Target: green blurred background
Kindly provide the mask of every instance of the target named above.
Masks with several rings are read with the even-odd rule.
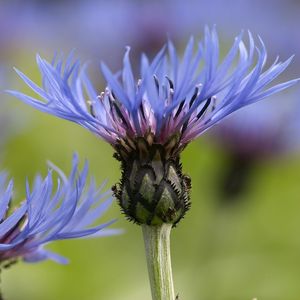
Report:
[[[260,300],[277,299],[298,300],[300,296],[300,217],[299,173],[300,167],[300,153],[296,147],[299,140],[297,118],[290,118],[282,126],[293,127],[285,135],[286,147],[274,152],[270,149],[260,157],[259,148],[254,157],[245,158],[254,161],[246,180],[246,188],[233,195],[234,203],[222,203],[220,188],[220,175],[226,173],[232,154],[209,133],[190,144],[183,154],[183,168],[192,178],[192,207],[186,217],[172,233],[172,253],[175,288],[182,300],[249,300],[256,297]],[[234,36],[244,27],[262,35],[273,58],[278,52],[284,59],[296,52],[300,58],[300,39],[298,35],[300,4],[296,1],[209,1],[157,1],[79,1],[0,1],[0,60],[3,67],[2,86],[29,92],[12,71],[12,66],[16,66],[36,81],[40,80],[34,57],[37,51],[50,59],[55,50],[69,50],[76,47],[78,55],[86,58],[104,60],[116,68],[120,67],[125,45],[132,44],[132,59],[137,61],[139,53],[143,51],[151,54],[160,47],[168,34],[181,49],[190,34],[201,37],[204,24],[217,24],[223,47],[228,48]],[[71,259],[70,264],[64,267],[51,262],[28,264],[21,262],[2,273],[2,291],[7,300],[98,299],[130,300],[151,299],[140,227],[126,222],[115,202],[106,216],[106,220],[117,217],[118,221],[113,227],[126,230],[122,235],[97,239],[56,242],[47,247]],[[39,112],[3,94],[0,117],[0,165],[15,179],[17,203],[24,194],[26,176],[31,180],[38,171],[45,175],[47,170],[46,161],[50,160],[68,173],[72,154],[76,150],[82,160],[88,157],[91,172],[99,183],[108,178],[108,188],[120,178],[119,163],[112,158],[113,151],[111,147],[85,130],[76,125]],[[291,93],[284,93],[279,96],[292,111],[297,111],[298,88],[294,88]],[[293,78],[297,73],[300,59],[296,58],[286,77]],[[279,99],[271,100],[269,110],[277,108]],[[97,73],[98,89],[103,89],[101,78]]]

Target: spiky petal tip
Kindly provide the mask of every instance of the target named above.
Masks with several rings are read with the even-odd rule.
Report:
[[[124,56],[123,69],[115,74],[103,63],[101,68],[107,83],[107,88],[102,92],[97,92],[94,88],[86,73],[86,66],[81,69],[79,60],[73,61],[73,51],[64,63],[63,57],[58,57],[50,63],[38,56],[37,61],[43,80],[43,86],[39,87],[21,72],[17,70],[18,74],[25,82],[42,100],[37,99],[15,91],[10,92],[30,105],[40,110],[77,123],[86,128],[113,145],[128,136],[132,138],[145,136],[149,131],[154,134],[155,142],[164,144],[170,136],[175,134],[180,136],[179,146],[185,145],[228,115],[244,106],[251,104],[274,94],[295,84],[298,80],[293,80],[273,85],[270,84],[283,72],[291,62],[292,57],[281,63],[277,58],[269,68],[265,68],[267,57],[267,52],[261,38],[256,45],[250,31],[248,35],[248,47],[243,40],[243,33],[236,37],[231,48],[222,60],[220,60],[219,41],[215,27],[210,30],[206,27],[203,40],[196,44],[192,37],[186,47],[181,60],[174,46],[170,40],[151,61],[143,54],[141,58],[140,75],[135,79],[129,57],[130,48],[128,47]]]

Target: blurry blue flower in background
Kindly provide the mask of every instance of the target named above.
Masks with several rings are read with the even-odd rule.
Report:
[[[298,14],[299,4],[295,1],[268,0],[264,1],[228,1],[225,7],[221,0],[203,1],[192,1],[188,3],[179,0],[175,1],[165,0],[159,2],[153,1],[104,1],[98,0],[76,1],[28,1],[12,0],[10,1],[2,1],[0,7],[0,40],[3,48],[22,45],[27,48],[52,51],[58,47],[76,47],[82,52],[86,51],[90,57],[100,56],[113,63],[120,52],[116,50],[130,44],[136,49],[148,52],[162,44],[164,38],[168,35],[174,40],[181,40],[192,34],[198,34],[205,24],[217,24],[222,35],[225,39],[231,36],[239,27],[260,33],[267,45],[272,45],[269,50],[271,54],[284,53],[288,55],[300,52],[298,33],[299,21]],[[239,18],[231,17],[238,14]],[[268,8],[272,5],[272,9]]]
[[[165,13],[168,9],[167,3],[124,1],[62,1],[22,1],[14,0],[0,3],[0,42],[3,46],[0,52],[18,49],[21,44],[25,50],[53,52],[57,48],[69,51],[70,47],[78,49],[81,53],[93,58],[101,57],[111,64],[115,63],[120,56],[125,46],[131,44],[138,53],[143,52],[152,53],[162,46],[167,36],[171,36],[173,40],[178,40],[182,33],[183,24],[179,24],[174,18],[165,18]]]
[[[0,263],[5,263],[14,261],[20,258],[28,262],[35,262],[50,259],[60,263],[67,263],[67,260],[59,255],[43,248],[45,244],[57,240],[79,238],[88,236],[92,237],[109,235],[118,233],[118,230],[110,229],[105,229],[114,222],[114,220],[100,225],[94,225],[109,207],[112,201],[111,192],[102,192],[104,184],[97,188],[92,178],[90,183],[87,182],[88,168],[87,161],[80,172],[78,168],[78,157],[74,154],[72,170],[68,178],[59,168],[51,164],[52,167],[57,173],[59,177],[56,184],[53,180],[52,170],[49,170],[46,177],[37,176],[31,189],[27,181],[25,199],[16,209],[10,210],[13,193],[13,181],[11,180],[8,185],[5,184],[7,175],[3,173],[0,174]]]
[[[300,126],[298,115],[294,112],[297,105],[292,101],[288,101],[293,97],[289,94],[284,94],[274,98],[272,103],[262,102],[241,110],[239,114],[234,114],[225,120],[211,131],[210,137],[214,144],[218,146],[224,155],[226,163],[219,175],[221,181],[218,186],[221,194],[218,198],[221,202],[228,203],[235,203],[239,196],[243,195],[248,189],[251,178],[252,171],[261,163],[267,160],[275,159],[285,155],[290,155],[300,150],[299,143],[297,148],[295,142],[300,140],[299,130],[295,129]]]
[[[217,143],[221,144],[224,151],[232,152],[249,158],[251,157],[259,159],[269,158],[275,155],[286,151],[287,133],[286,133],[288,122],[292,122],[292,111],[280,104],[273,101],[271,102],[273,103],[263,102],[244,109],[238,114],[234,114],[223,122],[218,126],[216,126],[212,136]],[[292,108],[294,109],[294,105],[290,102]]]
[[[300,46],[298,29],[300,24],[299,14],[300,4],[298,1],[289,0],[285,1],[279,0],[270,0],[262,1],[258,0],[250,1],[237,1],[233,0],[227,1],[225,6],[222,0],[203,1],[193,0],[188,4],[184,1],[172,1],[172,9],[169,17],[172,19],[180,15],[180,23],[184,24],[183,29],[185,36],[191,32],[199,32],[199,24],[217,24],[220,32],[224,38],[224,42],[239,28],[248,29],[254,32],[258,32],[265,42],[269,50],[269,53],[273,56],[280,54],[289,56],[293,54],[297,54],[291,70],[292,74],[297,74],[297,68],[300,64],[300,60],[298,54],[300,51]],[[170,4],[171,1],[165,1]]]
[[[291,58],[282,63],[277,60],[267,69],[264,68],[266,63],[267,53],[263,43],[260,39],[260,47],[256,46],[249,32],[249,51],[242,40],[242,34],[235,38],[233,45],[221,63],[219,61],[219,44],[216,30],[206,28],[204,38],[199,44],[196,53],[194,53],[194,41],[192,37],[186,47],[182,60],[180,60],[174,47],[171,42],[159,52],[151,62],[143,54],[141,62],[140,80],[135,81],[129,57],[129,47],[124,57],[124,66],[122,72],[115,75],[102,63],[102,70],[108,86],[104,92],[100,94],[95,91],[85,73],[85,67],[81,73],[79,60],[73,62],[73,53],[67,59],[65,65],[63,59],[54,60],[52,64],[37,56],[37,61],[43,80],[43,85],[41,89],[21,72],[17,71],[26,84],[34,90],[44,100],[41,101],[21,93],[12,91],[11,93],[27,103],[40,110],[77,123],[88,129],[113,145],[127,136],[133,138],[137,136],[143,136],[149,131],[154,134],[156,142],[165,144],[171,135],[178,134],[180,138],[179,144],[181,148],[228,115],[244,106],[251,104],[280,91],[294,84],[298,80],[293,80],[275,85],[270,87],[270,83],[284,71],[290,62]],[[86,103],[83,85],[90,101]]]
[[[8,79],[6,77],[7,70],[7,66],[1,61],[0,68],[0,155],[1,157],[4,146],[10,137],[20,131],[20,123],[24,123],[16,116],[20,116],[20,112],[13,111],[9,105],[6,95],[4,91],[9,85]],[[22,128],[26,128],[25,124]],[[13,116],[17,118],[13,119]]]

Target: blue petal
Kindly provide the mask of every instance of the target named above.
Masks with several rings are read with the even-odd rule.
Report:
[[[119,101],[128,109],[130,110],[131,108],[130,100],[129,99],[125,92],[124,92],[122,87],[116,79],[115,77],[104,63],[101,63],[101,68],[106,80],[107,80],[108,84],[116,96]]]
[[[35,263],[40,262],[46,260],[51,260],[60,264],[68,264],[69,262],[69,260],[64,257],[50,251],[41,248],[24,256],[23,259],[26,262],[31,263]]]

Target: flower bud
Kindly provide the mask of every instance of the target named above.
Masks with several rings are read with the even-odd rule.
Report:
[[[117,152],[114,156],[121,161],[122,177],[120,183],[113,187],[114,193],[124,213],[128,219],[138,224],[158,225],[165,223],[177,224],[190,207],[189,194],[191,186],[191,182],[190,178],[182,173],[182,169],[178,152],[178,138],[175,134],[164,145],[154,142],[154,137],[152,133],[148,133],[143,137],[138,137],[133,140],[128,138],[121,141],[116,148]]]

